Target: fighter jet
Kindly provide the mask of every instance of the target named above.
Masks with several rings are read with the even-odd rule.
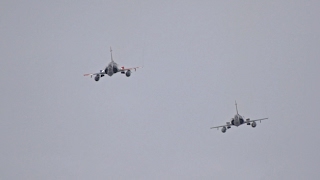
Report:
[[[235,126],[237,127],[246,123],[248,125],[250,125],[250,123],[253,128],[255,128],[257,126],[256,121],[260,121],[260,124],[262,120],[265,120],[269,118],[255,119],[257,120],[250,120],[250,118],[248,118],[245,120],[244,121],[244,116],[242,116],[238,113],[237,104],[235,101],[236,110],[237,114],[231,119],[231,122],[226,122],[226,125],[219,126],[213,127],[211,127],[211,129],[215,128],[220,129],[218,128],[222,127],[221,131],[223,132],[221,133],[225,133],[229,128],[230,130],[231,126]]]
[[[111,58],[111,62],[106,66],[104,70],[100,70],[100,72],[96,73],[83,74],[85,75],[83,76],[90,76],[92,78],[93,75],[95,80],[95,81],[99,81],[100,78],[105,76],[106,74],[110,76],[118,72],[121,72],[121,74],[125,74],[128,78],[131,74],[132,70],[135,70],[135,72],[137,68],[141,68],[140,67],[126,68],[122,66],[120,69],[118,64],[114,62],[112,54],[112,48],[110,47]]]

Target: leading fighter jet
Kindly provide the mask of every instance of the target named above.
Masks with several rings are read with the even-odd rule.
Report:
[[[237,103],[235,101],[236,109],[237,114],[234,116],[235,117],[231,119],[231,122],[226,122],[226,125],[219,126],[213,127],[211,127],[211,129],[215,128],[220,129],[218,128],[222,127],[221,131],[224,133],[229,129],[232,127],[230,126],[235,126],[237,127],[241,125],[247,123],[245,124],[250,125],[250,123],[253,128],[255,128],[257,126],[256,121],[260,121],[260,124],[262,120],[265,120],[269,118],[255,119],[257,120],[250,120],[250,118],[248,118],[245,120],[244,121],[244,117],[239,114],[238,111],[237,107]]]
[[[110,76],[118,72],[121,72],[121,74],[125,74],[128,78],[131,74],[131,72],[134,68],[135,72],[137,68],[141,68],[140,67],[126,68],[122,66],[123,67],[119,68],[118,64],[113,61],[112,50],[110,46],[111,60],[111,61],[108,65],[104,70],[100,70],[100,72],[96,73],[83,74],[85,75],[83,76],[90,76],[92,78],[93,75],[95,80],[95,81],[99,81],[100,77],[104,77],[105,75],[106,74]]]

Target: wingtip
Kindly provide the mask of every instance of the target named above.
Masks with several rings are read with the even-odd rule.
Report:
[[[92,78],[92,74],[85,74],[82,76],[91,76]]]

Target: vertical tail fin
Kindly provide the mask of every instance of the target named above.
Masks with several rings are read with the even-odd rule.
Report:
[[[236,100],[235,103],[237,114],[240,114],[238,112]]]
[[[110,47],[111,59],[112,63],[113,62],[112,49],[110,45]]]

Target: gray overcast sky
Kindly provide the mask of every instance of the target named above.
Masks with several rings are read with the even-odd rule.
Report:
[[[320,85],[319,81],[320,61],[320,20],[320,1],[277,0],[261,1],[250,0],[240,1],[52,1],[4,1],[0,1],[0,81],[1,85],[0,110],[0,179],[218,179],[319,179],[320,151],[319,129]],[[145,65],[129,78],[119,74],[101,79],[98,83],[82,74],[99,71],[110,61],[109,45],[113,47],[114,59],[117,63],[126,66]],[[225,124],[236,113],[234,103],[235,99],[239,103],[239,114],[252,118],[270,117],[254,129],[247,125],[230,129],[226,134],[208,128],[212,126]]]

